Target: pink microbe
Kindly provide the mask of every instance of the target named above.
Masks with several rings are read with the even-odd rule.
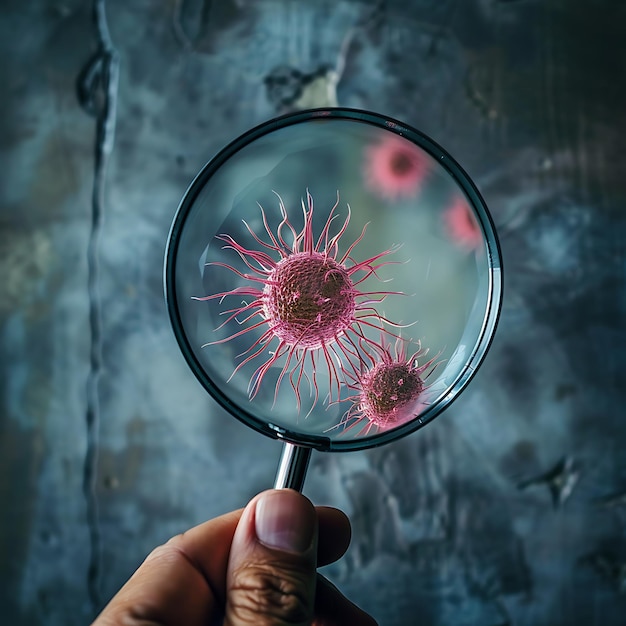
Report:
[[[469,251],[477,249],[482,244],[482,234],[478,224],[467,201],[461,196],[457,195],[445,211],[443,215],[444,223],[449,238],[460,247]]]
[[[428,158],[417,146],[405,139],[394,135],[389,135],[377,143],[367,147],[364,171],[365,182],[372,192],[381,197],[393,201],[403,197],[411,197],[416,195],[421,188],[430,168]]]
[[[265,211],[260,208],[267,239],[263,239],[244,221],[257,249],[246,248],[227,233],[216,237],[227,244],[222,248],[235,251],[248,269],[240,271],[233,266],[218,262],[208,264],[224,267],[251,284],[196,299],[201,301],[231,297],[246,298],[247,302],[223,312],[228,317],[219,329],[233,321],[246,327],[223,339],[205,344],[210,345],[227,342],[253,331],[261,333],[240,356],[245,357],[236,367],[232,375],[256,358],[265,359],[252,376],[248,388],[250,399],[254,398],[271,367],[284,360],[275,388],[275,400],[283,379],[287,375],[300,408],[300,386],[303,378],[307,379],[314,393],[313,407],[317,402],[319,391],[317,381],[318,355],[322,354],[329,376],[329,399],[341,392],[340,371],[346,361],[359,363],[363,358],[361,345],[377,345],[367,337],[366,328],[386,333],[384,325],[395,325],[377,312],[375,305],[396,292],[385,291],[369,292],[361,291],[358,286],[384,266],[392,262],[380,260],[395,250],[389,249],[358,263],[352,257],[354,247],[365,237],[366,225],[358,238],[339,256],[340,240],[347,230],[350,219],[350,206],[346,218],[336,234],[331,234],[332,223],[337,216],[338,197],[317,240],[313,236],[313,199],[307,191],[306,203],[302,201],[304,224],[299,233],[292,224],[282,200],[278,195],[281,220],[275,232],[270,228]]]
[[[359,372],[344,370],[347,387],[357,393],[347,399],[353,402],[340,424],[347,430],[363,425],[361,434],[368,434],[373,427],[381,431],[398,426],[414,418],[417,412],[420,397],[425,389],[425,380],[433,372],[434,368],[424,377],[424,373],[432,367],[436,356],[419,366],[418,358],[425,357],[428,351],[423,349],[418,343],[417,350],[407,358],[407,346],[411,343],[398,338],[393,349],[382,342],[376,349],[376,356],[371,358],[371,366]]]

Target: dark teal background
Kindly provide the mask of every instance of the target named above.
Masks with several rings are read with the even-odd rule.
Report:
[[[304,492],[316,502],[342,507],[353,521],[354,539],[346,558],[325,573],[384,625],[472,626],[621,625],[626,614],[626,324],[626,176],[625,4],[607,0],[425,0],[401,1],[188,0],[2,1],[0,21],[0,622],[18,626],[87,624],[154,546],[196,523],[239,506],[272,483],[281,445],[245,428],[210,400],[185,364],[172,333],[163,298],[162,275],[166,237],[178,203],[197,171],[230,140],[278,113],[310,106],[338,105],[378,111],[419,128],[451,153],[479,186],[499,230],[505,269],[505,300],[497,336],[486,361],[468,389],[437,421],[399,442],[369,451],[337,455],[314,453]],[[110,33],[98,30],[93,8],[105,9]]]

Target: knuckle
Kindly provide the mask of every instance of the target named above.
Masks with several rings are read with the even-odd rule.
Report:
[[[170,565],[177,562],[182,559],[182,555],[177,545],[168,543],[157,547],[152,550],[146,558],[145,562],[151,562],[153,565],[156,561],[160,565]]]
[[[244,624],[250,623],[258,626],[282,624],[292,626],[309,624],[312,617],[313,591],[307,571],[293,567],[277,566],[271,563],[263,563],[246,566],[234,572],[228,600],[231,614]]]

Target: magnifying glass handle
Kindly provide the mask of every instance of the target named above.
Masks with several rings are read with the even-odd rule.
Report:
[[[283,448],[274,484],[274,489],[283,489],[287,488],[296,490],[300,492],[302,491],[311,454],[311,448],[292,444],[288,442],[284,442]]]

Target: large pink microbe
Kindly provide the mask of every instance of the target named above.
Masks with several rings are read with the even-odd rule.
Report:
[[[340,372],[344,363],[361,364],[364,346],[378,345],[367,336],[366,329],[373,329],[386,334],[385,325],[396,326],[377,311],[376,305],[395,292],[387,291],[366,292],[359,289],[361,284],[389,262],[381,260],[394,251],[390,249],[358,262],[353,259],[354,248],[365,236],[366,229],[340,254],[340,243],[350,223],[350,206],[344,222],[335,234],[331,233],[339,200],[335,203],[317,239],[313,235],[313,198],[307,191],[306,203],[302,200],[303,228],[298,232],[290,220],[282,199],[278,196],[281,220],[275,232],[271,229],[265,211],[260,208],[267,238],[263,239],[245,223],[254,244],[254,249],[246,247],[226,233],[217,237],[226,244],[223,248],[235,251],[245,265],[246,271],[218,262],[208,264],[223,267],[251,284],[196,299],[200,300],[245,298],[246,302],[222,312],[228,316],[220,328],[234,322],[245,327],[224,338],[204,345],[223,343],[248,334],[254,339],[242,355],[243,359],[236,367],[233,374],[255,359],[263,361],[251,377],[248,391],[251,399],[255,397],[271,367],[283,363],[275,389],[276,396],[283,380],[287,375],[300,407],[300,388],[304,377],[314,390],[314,406],[318,399],[317,367],[320,359],[325,363],[329,378],[329,398],[338,397],[341,389]]]

